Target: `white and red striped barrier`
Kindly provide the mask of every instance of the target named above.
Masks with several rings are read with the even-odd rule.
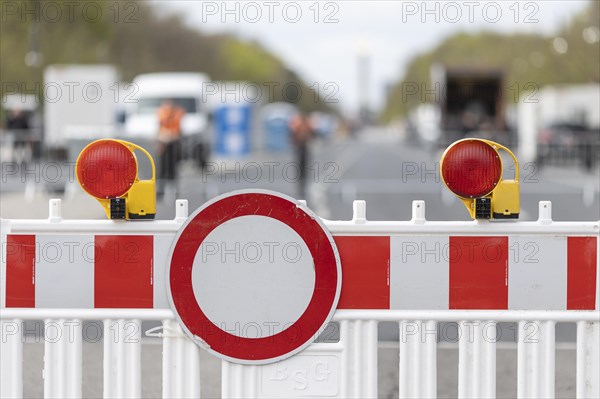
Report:
[[[276,365],[247,366],[224,363],[223,396],[297,397],[314,395],[377,397],[377,321],[386,321],[409,322],[418,322],[429,331],[440,321],[470,322],[479,320],[541,323],[543,334],[536,350],[519,335],[519,397],[534,397],[553,392],[554,354],[554,322],[578,322],[578,346],[577,397],[597,397],[600,392],[598,357],[599,311],[599,222],[556,222],[551,220],[551,203],[540,203],[540,219],[532,222],[426,222],[424,201],[414,201],[412,220],[396,222],[367,222],[365,203],[356,200],[353,221],[322,221],[335,240],[342,267],[342,290],[334,319],[342,324],[339,344],[314,344],[305,351]],[[178,201],[176,217],[173,221],[132,222],[62,220],[59,200],[51,200],[49,220],[1,220],[2,255],[0,304],[3,323],[21,319],[112,319],[164,320],[166,346],[171,339],[188,341],[173,323],[166,292],[166,264],[173,239],[187,217],[187,201]],[[401,342],[400,377],[400,397],[435,396],[435,341],[418,339]],[[495,389],[495,344],[460,341],[459,397],[493,396]],[[195,364],[195,359],[181,358],[167,347],[163,367],[163,396],[197,396],[198,388],[193,381],[193,372],[175,376],[173,369],[178,361]],[[264,376],[280,376],[278,365],[291,368],[327,368],[336,381],[302,392],[291,390],[285,379],[270,380]],[[118,369],[105,368],[105,397],[126,396],[139,397],[139,364],[132,369],[122,360]],[[19,376],[19,341],[12,338],[3,341],[2,396],[22,396],[22,380]],[[50,384],[57,397],[70,391],[81,397],[81,374],[76,372],[58,385]],[[51,355],[45,368],[64,367],[71,355]],[[129,354],[139,361],[139,348],[131,352],[115,349],[117,356]],[[129,374],[127,379],[113,375],[120,370]],[[76,351],[74,356],[81,363],[81,353]],[[540,370],[531,369],[535,365],[546,365]],[[196,356],[190,348],[185,355]]]
[[[409,222],[371,222],[360,224],[324,221],[332,231],[342,264],[343,274],[339,309],[430,309],[549,310],[596,310],[596,280],[598,272],[598,237],[594,230],[595,223],[579,223],[553,222],[551,226],[537,222],[497,224],[474,222],[456,223],[428,222],[417,224]],[[2,238],[4,246],[2,308],[169,308],[164,281],[168,253],[179,222],[162,222],[163,232],[151,232],[153,222],[135,225],[110,222],[65,221],[34,232],[35,223],[11,221]],[[488,232],[491,227],[514,231],[500,235],[494,231]],[[468,226],[473,232],[469,234],[463,230]],[[90,232],[81,232],[88,224]],[[113,232],[103,232],[111,225]],[[402,227],[408,231],[392,232]],[[581,229],[578,233],[572,231],[575,226]],[[125,226],[129,231],[121,232]]]
[[[343,267],[342,292],[338,309],[411,309],[594,310],[596,301],[597,237],[572,235],[536,236],[354,236],[334,235]],[[163,279],[165,264],[170,243],[167,236],[145,234],[119,235],[100,234],[94,235],[6,234],[6,251],[5,308],[168,308]]]

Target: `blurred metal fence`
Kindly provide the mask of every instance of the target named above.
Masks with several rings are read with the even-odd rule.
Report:
[[[549,165],[567,167],[579,167],[590,170],[600,165],[600,131],[596,131],[590,130],[579,134],[586,135],[575,142],[562,144],[550,143],[538,143],[537,148],[537,157],[535,161],[539,168]],[[438,148],[443,150],[455,141],[465,138],[481,138],[491,140],[499,143],[517,152],[519,145],[518,135],[513,131],[479,131],[466,133],[461,131],[444,131],[438,143]]]
[[[0,151],[2,162],[23,162],[28,163],[41,157],[43,148],[42,131],[39,127],[32,129],[0,129]]]

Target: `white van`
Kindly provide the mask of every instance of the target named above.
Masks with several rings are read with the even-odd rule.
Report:
[[[143,142],[155,140],[159,129],[157,110],[167,99],[186,110],[181,123],[184,156],[194,159],[200,163],[206,162],[210,147],[210,110],[203,98],[203,92],[210,81],[207,75],[199,73],[182,73],[155,73],[138,75],[133,81],[129,91],[130,95],[125,99],[125,137],[135,142]]]

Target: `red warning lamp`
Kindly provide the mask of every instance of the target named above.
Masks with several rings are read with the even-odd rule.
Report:
[[[487,195],[494,189],[500,180],[502,175],[502,164],[498,153],[489,145],[481,141],[475,140],[468,140],[459,142],[448,148],[443,159],[442,174],[443,179],[449,189],[457,195],[464,198],[475,198]]]
[[[118,142],[109,140],[96,141],[87,146],[81,153],[78,160],[77,177],[82,187],[91,195],[97,198],[112,198],[119,197],[125,194],[134,183],[137,173],[137,163],[133,153],[124,145]]]
[[[84,190],[99,201],[110,219],[154,219],[156,211],[155,182],[155,168],[153,160],[147,151],[135,144],[120,140],[107,139],[94,141],[84,148],[77,159],[76,168],[77,179]],[[134,150],[140,150],[149,158],[152,169],[152,179],[141,181],[138,177],[138,164]]]
[[[461,199],[474,219],[505,219],[518,218],[520,210],[518,175],[518,161],[512,152],[507,148],[497,143],[488,140],[478,139],[464,139],[456,142],[449,146],[442,156],[440,167],[442,178],[446,186]],[[504,150],[513,158],[516,173],[514,180],[502,180],[503,164],[498,150]]]

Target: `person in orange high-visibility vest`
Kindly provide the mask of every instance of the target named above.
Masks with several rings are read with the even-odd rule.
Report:
[[[184,115],[185,111],[170,100],[165,100],[157,112],[159,124],[158,141],[159,165],[159,182],[158,189],[159,195],[163,194],[166,185],[175,183],[177,175],[177,164],[180,159],[181,147],[180,143],[181,131],[181,122]]]

